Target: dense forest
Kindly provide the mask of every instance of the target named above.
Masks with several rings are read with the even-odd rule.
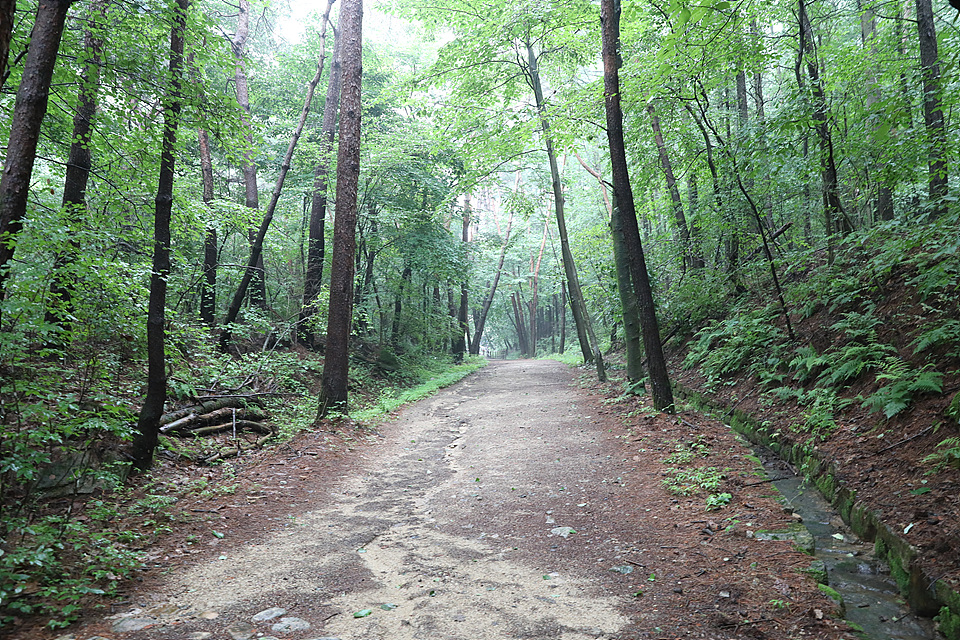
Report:
[[[842,412],[855,404],[892,420],[925,394],[956,392],[960,226],[951,176],[957,165],[957,9],[927,0],[658,1],[572,0],[474,3],[468,0],[315,3],[195,0],[0,0],[0,141],[0,539],[0,616],[41,611],[68,620],[84,593],[96,592],[140,561],[117,532],[37,507],[54,494],[42,482],[54,463],[68,462],[66,487],[121,490],[131,466],[147,471],[158,450],[176,450],[183,406],[232,412],[232,422],[209,420],[190,428],[250,430],[248,444],[203,453],[209,463],[362,408],[464,361],[554,355],[621,379],[627,393],[650,393],[658,411],[674,408],[668,360],[675,346],[713,389],[737,372],[749,372],[776,401],[796,403],[805,433],[828,438]],[[940,433],[930,466],[956,463],[960,445]],[[65,575],[60,562],[82,544],[88,547],[84,573]],[[808,325],[821,312],[824,332]]]

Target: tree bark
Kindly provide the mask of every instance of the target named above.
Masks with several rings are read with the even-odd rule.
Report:
[[[639,382],[644,377],[643,362],[643,350],[641,344],[641,336],[640,311],[630,272],[630,261],[625,245],[622,210],[615,204],[611,208],[610,226],[617,276],[619,298],[621,303],[626,355],[626,376],[632,382]]]
[[[519,350],[522,357],[529,357],[529,340],[523,313],[521,312],[523,305],[522,297],[518,291],[511,294],[511,301],[514,317],[514,323],[518,339]]]
[[[176,139],[182,106],[183,55],[187,13],[190,0],[176,0],[171,29],[169,71],[170,85],[164,107],[163,137],[157,194],[155,200],[154,249],[147,323],[148,389],[138,419],[138,433],[132,445],[131,455],[135,469],[145,470],[150,468],[157,443],[166,394],[167,379],[165,353],[165,313],[167,278],[170,272],[170,225],[172,210],[176,154]]]
[[[334,0],[328,0],[323,18],[321,36],[321,56],[318,61],[315,76],[307,83],[307,92],[298,122],[289,142],[272,195],[253,244],[247,265],[225,319],[219,342],[220,351],[225,352],[231,341],[231,333],[229,325],[236,321],[240,311],[242,303],[252,279],[258,270],[257,266],[260,262],[264,240],[277,207],[286,176],[291,166],[293,155],[305,124],[316,87],[320,80],[326,58],[324,44],[328,17]]]
[[[312,328],[304,325],[304,321],[316,312],[315,305],[321,289],[323,268],[325,257],[325,224],[327,204],[328,181],[330,162],[335,136],[341,84],[341,38],[334,30],[334,43],[328,84],[321,127],[321,156],[316,168],[312,195],[308,242],[307,263],[304,286],[303,305],[300,315],[300,322],[297,334],[308,344],[314,344],[315,338]]]
[[[946,198],[948,190],[947,141],[941,94],[941,79],[936,32],[931,0],[916,0],[916,6],[921,72],[924,100],[924,120],[928,138],[928,187],[931,216],[935,218],[945,213],[947,209]]]
[[[881,159],[877,158],[879,179],[874,179],[872,199],[872,208],[875,219],[882,220],[892,220],[894,216],[891,171],[884,167]],[[880,58],[877,36],[877,19],[872,0],[858,0],[858,7],[861,11],[861,41],[862,47],[870,52],[870,58],[877,62]],[[876,67],[868,66],[866,79],[868,87],[866,94],[866,105],[868,112],[872,112],[875,106],[882,98],[882,91],[877,79]],[[879,124],[874,127],[874,133],[880,129]],[[895,135],[892,126],[889,135]],[[884,153],[881,148],[880,154]]]
[[[607,184],[598,171],[588,165],[577,155],[578,160],[585,170],[597,180],[601,187],[602,195],[610,222],[611,239],[614,252],[614,258],[617,280],[617,288],[621,306],[624,329],[624,340],[626,355],[626,368],[628,381],[637,382],[643,378],[643,358],[639,314],[639,309],[630,273],[629,260],[624,246],[623,225],[619,208],[611,202],[607,195]],[[699,248],[693,255],[699,255]],[[697,268],[703,268],[701,263]]]
[[[549,225],[549,221],[545,219],[541,245],[535,264],[531,256],[531,275],[530,280],[531,296],[528,304],[529,324],[530,356],[535,358],[537,354],[538,331],[537,318],[539,273],[546,242]]]
[[[9,275],[8,265],[14,254],[17,239],[26,213],[31,179],[42,122],[46,113],[50,87],[70,0],[41,0],[38,6],[22,77],[15,102],[0,185],[0,298],[4,292],[6,279]]]
[[[348,355],[353,306],[355,235],[357,212],[357,198],[360,168],[361,83],[362,73],[362,0],[343,0],[340,16],[342,44],[342,88],[337,169],[337,197],[336,201],[326,351],[319,402],[318,419],[324,417],[330,409],[345,407],[348,397]]]
[[[217,226],[212,222],[208,222],[206,226],[204,245],[203,282],[201,286],[200,316],[202,321],[211,327],[215,324],[216,304],[216,288],[218,257],[218,247]],[[214,197],[212,158],[210,150],[208,132],[201,127],[198,131],[198,142],[200,154],[203,195],[203,202],[209,207]]]
[[[9,74],[8,66],[10,45],[12,40],[13,29],[15,22],[16,0],[0,0],[0,88],[1,90]]]
[[[589,321],[582,295],[576,268],[569,245],[564,212],[564,196],[555,152],[545,109],[545,103],[540,78],[537,58],[531,44],[527,41],[526,46],[528,56],[527,73],[535,98],[537,112],[539,116],[550,168],[555,208],[561,247],[561,257],[570,295],[570,302],[582,354],[585,362],[591,362],[594,358],[591,348],[587,325]]]
[[[640,319],[650,376],[651,392],[656,410],[673,412],[674,402],[661,341],[654,303],[638,228],[632,189],[630,184],[623,137],[623,122],[620,101],[619,66],[619,31],[620,5],[618,0],[601,0],[602,50],[606,120],[615,198],[620,211],[624,232],[624,244],[629,256],[631,274],[640,310]]]
[[[833,252],[831,238],[834,234],[847,235],[853,230],[843,209],[839,194],[839,186],[830,125],[830,118],[822,81],[819,72],[819,66],[813,32],[806,9],[806,0],[798,0],[800,27],[800,43],[798,63],[805,57],[807,70],[810,80],[813,105],[813,120],[819,143],[823,202],[826,229],[831,257]],[[797,73],[799,79],[799,69]]]
[[[469,329],[468,324],[468,284],[465,275],[460,284],[460,298],[457,316],[457,323],[458,331],[457,336],[452,345],[452,352],[455,363],[462,363],[468,344],[467,334]],[[469,241],[469,227],[472,220],[471,206],[469,196],[467,196],[462,216],[462,227],[461,240],[464,245]]]
[[[252,210],[259,210],[259,200],[257,168],[254,158],[254,143],[253,128],[249,98],[249,88],[247,76],[245,72],[245,52],[249,31],[250,0],[239,0],[237,31],[232,42],[232,49],[235,61],[235,83],[237,100],[242,109],[242,117],[246,147],[243,152],[243,162],[242,171],[244,180],[245,206]],[[256,271],[252,276],[252,288],[249,295],[251,304],[262,309],[266,309],[266,294],[264,266],[262,252],[256,264]],[[256,241],[257,231],[251,227],[248,231],[248,240],[252,250]]]
[[[703,257],[695,254],[695,249],[691,244],[690,234],[685,215],[683,205],[672,166],[665,144],[660,125],[659,119],[652,101],[647,104],[647,111],[649,115],[661,166],[666,182],[672,205],[675,222],[679,233],[682,250],[682,259],[685,267],[695,268],[703,265]]]
[[[399,338],[400,332],[403,301],[405,295],[412,277],[412,268],[406,264],[401,274],[399,286],[394,303],[394,310],[391,329],[391,338],[390,343],[395,352],[399,352],[401,347]]]
[[[492,283],[484,299],[478,315],[475,319],[475,326],[473,338],[469,350],[470,354],[476,355],[480,353],[480,344],[487,316],[496,292],[502,271],[511,231],[513,216],[512,210],[506,228],[504,241],[502,245],[495,275]]]
[[[98,0],[90,6],[88,26],[84,34],[84,48],[77,108],[73,118],[72,141],[66,167],[62,205],[67,220],[69,240],[67,246],[55,256],[50,287],[50,304],[45,315],[45,320],[64,329],[68,328],[69,320],[74,314],[73,296],[77,285],[75,274],[69,273],[80,247],[74,231],[86,214],[86,192],[92,165],[90,147],[92,124],[96,113],[103,49],[102,25],[96,23],[103,18],[106,7],[106,0]]]

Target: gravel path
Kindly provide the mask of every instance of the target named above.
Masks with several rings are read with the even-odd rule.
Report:
[[[664,517],[673,503],[656,480],[639,483],[624,478],[643,478],[643,458],[623,459],[621,444],[604,427],[603,409],[574,384],[569,368],[552,361],[495,362],[462,382],[405,410],[394,423],[384,426],[385,441],[370,452],[359,471],[323,489],[319,508],[304,511],[257,543],[224,548],[221,554],[168,578],[152,597],[157,604],[109,618],[105,637],[185,640],[270,638],[364,640],[555,638],[566,640],[679,637],[676,630],[684,628],[683,579],[693,577],[687,557],[673,542],[679,525]],[[703,616],[684,630],[683,637],[741,638],[739,629],[699,631]],[[673,636],[657,625],[673,624]]]

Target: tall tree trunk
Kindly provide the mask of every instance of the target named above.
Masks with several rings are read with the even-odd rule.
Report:
[[[12,35],[15,22],[16,0],[0,0],[0,88],[2,88],[9,74],[8,66],[10,46],[12,39]]]
[[[340,13],[342,45],[342,87],[335,215],[326,351],[319,402],[318,419],[324,417],[331,408],[345,406],[348,397],[349,339],[353,313],[354,257],[356,242],[357,197],[360,168],[361,80],[362,76],[362,0],[343,0]]]
[[[41,0],[38,6],[22,77],[17,93],[6,150],[6,157],[0,182],[0,299],[4,293],[9,263],[15,251],[16,241],[26,214],[30,183],[42,122],[46,113],[50,87],[70,0]]]
[[[394,310],[391,328],[391,338],[390,343],[395,352],[400,351],[400,331],[403,301],[405,295],[412,277],[412,270],[409,265],[405,265],[402,271],[399,285],[399,289],[396,295],[394,303]]]
[[[767,153],[767,144],[765,132],[765,103],[763,89],[763,74],[761,70],[757,70],[753,76],[753,87],[756,111],[756,117],[759,127],[763,152]],[[764,204],[764,220],[770,230],[774,229],[773,210],[773,197],[770,189],[765,189]],[[755,44],[759,45],[761,34],[757,23],[755,19],[751,23],[751,33]]]
[[[578,160],[583,168],[597,180],[601,187],[602,195],[610,222],[611,239],[614,252],[614,260],[616,272],[618,296],[621,304],[626,356],[626,368],[628,380],[636,382],[643,378],[643,355],[641,343],[639,308],[630,274],[629,259],[624,245],[622,220],[620,210],[610,200],[607,195],[606,183],[598,171],[588,165],[577,155]],[[703,268],[701,255],[699,264],[694,263],[695,268]],[[700,255],[699,248],[693,254]]]
[[[142,471],[152,466],[153,454],[158,442],[160,418],[163,412],[167,381],[165,351],[165,311],[167,278],[170,271],[170,224],[172,211],[176,153],[176,139],[182,105],[183,54],[187,12],[190,0],[176,0],[171,31],[169,69],[170,86],[165,100],[162,149],[157,193],[155,202],[154,249],[147,323],[148,388],[138,420],[138,434],[134,440],[131,452],[134,467]]]
[[[514,323],[518,338],[518,343],[521,357],[529,357],[529,345],[528,334],[522,310],[524,304],[521,296],[518,291],[511,294],[511,302],[514,316]]]
[[[211,327],[215,324],[216,304],[216,288],[218,257],[218,245],[217,228],[213,221],[209,221],[206,226],[204,244],[203,282],[201,288],[200,316],[202,321]],[[198,139],[200,154],[203,191],[203,201],[209,207],[214,197],[212,158],[210,150],[208,132],[201,127],[198,131]]]
[[[321,290],[323,269],[325,256],[325,222],[328,199],[328,179],[335,135],[341,83],[341,39],[334,31],[334,43],[331,66],[321,128],[321,157],[316,167],[312,198],[308,240],[307,263],[305,275],[303,302],[298,333],[307,344],[314,344],[315,338],[313,330],[302,323],[316,312],[315,304]]]
[[[536,357],[537,353],[538,329],[537,317],[539,272],[546,243],[549,221],[545,219],[541,245],[535,264],[531,256],[531,276],[530,280],[531,292],[531,296],[527,306],[530,319],[530,327],[529,331],[530,345],[530,357]]]
[[[880,220],[892,220],[894,216],[893,201],[893,191],[891,185],[892,172],[883,166],[882,162],[875,163],[881,167],[876,170],[880,177],[874,179],[872,208],[874,217]],[[877,62],[880,58],[877,37],[877,24],[876,13],[873,6],[873,0],[858,0],[858,5],[861,10],[861,43],[864,49],[869,50],[871,59]],[[882,97],[881,87],[877,80],[876,69],[868,63],[866,80],[868,87],[866,95],[866,105],[868,112],[872,112],[875,107]],[[881,128],[878,123],[874,128],[874,134]],[[895,135],[893,128],[890,128],[890,135]]]
[[[50,286],[50,303],[44,320],[63,329],[68,328],[69,320],[74,314],[73,296],[77,285],[75,274],[68,273],[80,248],[74,232],[86,215],[86,191],[92,165],[90,147],[92,124],[96,113],[103,49],[103,38],[100,32],[106,6],[105,0],[97,0],[90,6],[87,30],[84,35],[84,47],[77,108],[73,118],[73,135],[65,175],[62,206],[68,222],[68,245],[54,258],[53,275]]]
[[[480,311],[475,320],[475,326],[473,338],[469,350],[470,354],[476,355],[480,353],[480,344],[486,320],[496,292],[502,271],[511,231],[513,216],[513,211],[511,211],[506,228],[504,241],[502,245],[494,278],[483,301]]]
[[[328,18],[334,0],[328,0],[322,21],[320,56],[314,76],[307,85],[307,92],[298,122],[289,142],[269,203],[256,236],[254,240],[248,262],[224,322],[219,341],[219,349],[225,352],[231,341],[230,325],[237,319],[245,296],[252,279],[258,270],[257,266],[260,262],[264,240],[277,207],[286,177],[291,165],[293,155],[305,124],[316,87],[320,80],[326,58],[324,45]]]
[[[927,143],[929,197],[932,217],[937,217],[945,213],[947,209],[945,198],[948,193],[947,140],[941,98],[941,74],[939,64],[937,39],[931,0],[916,0],[916,5],[921,71],[924,100],[924,120],[928,138]]]
[[[624,231],[624,243],[630,258],[630,270],[640,310],[640,319],[650,375],[651,393],[655,408],[660,411],[673,411],[674,402],[661,341],[654,303],[638,228],[632,190],[630,183],[623,139],[623,125],[620,101],[619,66],[619,31],[620,5],[618,0],[601,0],[602,49],[606,120],[615,198],[621,213],[621,220]]]
[[[898,61],[904,62],[907,56],[906,51],[909,38],[903,25],[909,21],[909,10],[910,0],[896,0],[896,15],[894,21],[894,34]],[[901,107],[904,111],[906,130],[913,129],[913,109],[912,92],[910,86],[910,81],[907,71],[907,65],[900,64],[901,71],[899,75],[899,92],[901,99]]]
[[[467,335],[469,330],[468,323],[468,284],[465,273],[460,283],[460,298],[457,316],[457,323],[458,331],[457,336],[452,345],[452,352],[455,363],[462,363],[467,348],[468,340]],[[471,206],[469,196],[467,196],[462,216],[462,229],[461,240],[464,245],[469,242],[469,229],[472,218]]]
[[[252,210],[259,210],[259,200],[257,168],[254,158],[254,144],[253,127],[249,97],[249,87],[245,67],[245,52],[249,31],[250,0],[239,0],[237,30],[232,43],[232,49],[235,61],[235,83],[237,100],[242,109],[242,117],[246,147],[243,152],[243,164],[242,168],[245,192],[245,206]],[[261,252],[255,265],[256,271],[252,276],[252,287],[250,291],[250,303],[262,309],[266,309],[265,269]],[[248,240],[252,250],[256,240],[257,230],[251,227],[248,231]]]
[[[621,304],[626,356],[626,376],[632,382],[639,382],[644,377],[643,362],[643,352],[641,341],[640,311],[635,288],[632,281],[628,251],[625,245],[623,215],[621,208],[616,203],[611,208],[610,226],[618,285],[618,293]]]
[[[570,302],[582,354],[585,362],[591,362],[594,358],[591,348],[587,325],[589,319],[583,299],[576,268],[569,245],[564,212],[564,198],[558,165],[546,113],[543,92],[540,80],[537,58],[531,44],[527,42],[528,63],[527,67],[528,77],[534,93],[537,111],[541,122],[541,129],[546,148],[551,175],[555,209],[561,246],[561,258],[570,294]]]
[[[566,311],[567,307],[566,292],[566,288],[563,282],[561,284],[561,295],[560,293],[561,303],[559,311],[560,315],[560,343],[558,353],[562,355],[565,351],[566,331]]]
[[[703,262],[702,256],[695,255],[694,248],[691,244],[690,235],[677,183],[665,144],[660,125],[659,119],[652,101],[647,103],[647,111],[649,115],[661,165],[671,200],[675,222],[678,230],[683,254],[682,257],[684,266],[692,268]]]
[[[830,116],[822,82],[819,72],[819,65],[814,37],[806,8],[806,0],[798,0],[800,27],[800,44],[797,66],[801,65],[801,61],[805,56],[808,75],[810,79],[813,108],[813,120],[820,148],[820,159],[824,215],[830,255],[833,256],[833,245],[831,239],[834,233],[847,236],[853,229],[843,209],[839,195],[839,185],[830,126]],[[796,72],[799,80],[799,67]],[[802,81],[799,87],[803,90]]]

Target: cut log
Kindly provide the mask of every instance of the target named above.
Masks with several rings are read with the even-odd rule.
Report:
[[[225,449],[204,459],[203,462],[209,464],[225,459],[238,456],[243,450],[238,447],[235,448]],[[260,448],[274,435],[271,434],[258,439],[250,448]]]
[[[222,423],[227,420],[231,421],[238,419],[258,422],[265,419],[265,415],[256,410],[243,408],[232,408],[228,407],[216,410],[202,415],[190,414],[180,419],[161,427],[161,433],[168,433],[175,432],[181,435],[189,435],[189,431],[205,426]]]
[[[198,436],[204,436],[232,430],[235,426],[238,432],[244,430],[253,431],[257,433],[273,435],[273,430],[261,423],[248,420],[242,420],[238,420],[216,425],[201,427],[188,432],[187,435]]]
[[[163,415],[160,420],[160,425],[165,425],[193,414],[201,415],[210,413],[223,408],[233,408],[240,409],[245,408],[249,405],[259,405],[260,401],[257,398],[223,397],[204,402],[199,405],[188,407],[172,412]]]

